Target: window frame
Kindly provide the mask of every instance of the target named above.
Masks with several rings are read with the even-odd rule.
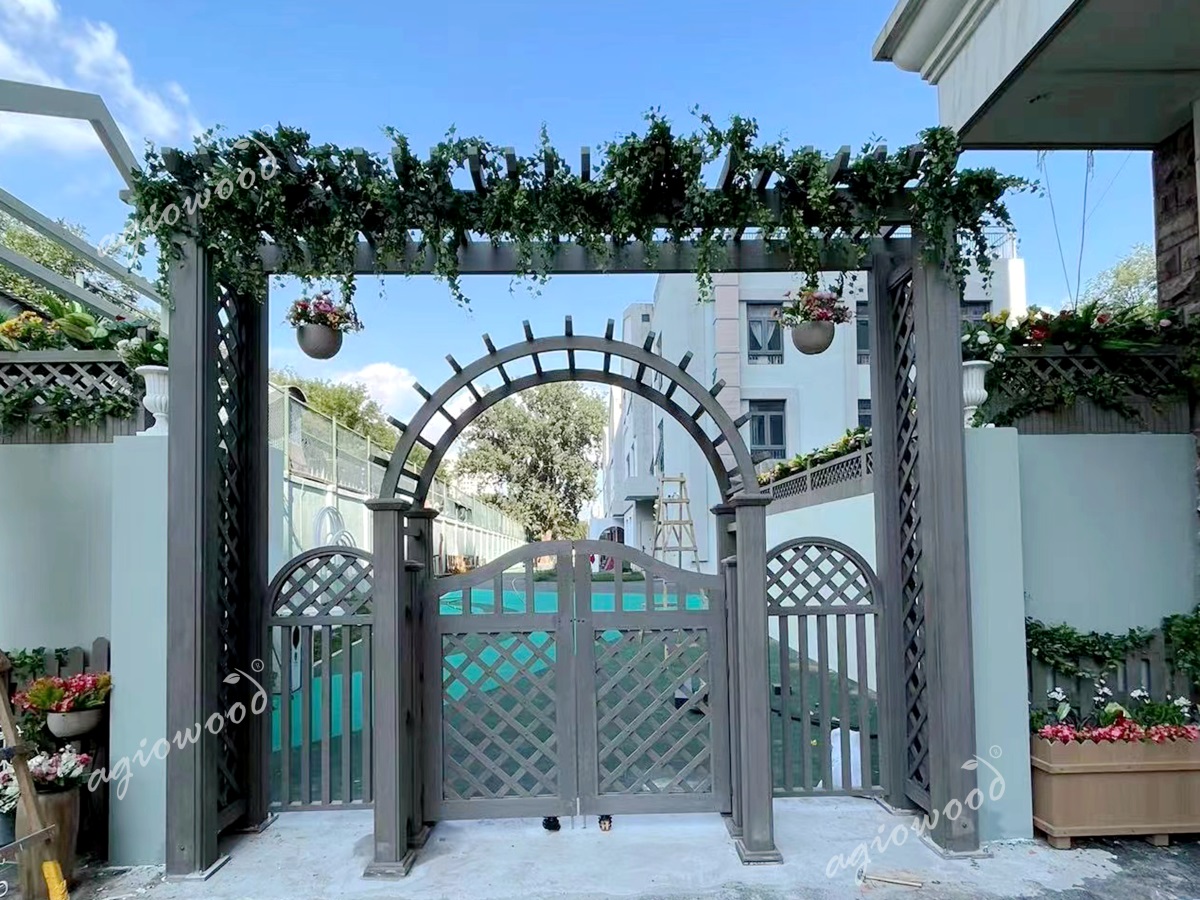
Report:
[[[757,399],[748,401],[750,434],[748,443],[752,454],[767,453],[774,459],[787,459],[787,402],[781,399]],[[771,421],[772,417],[778,417],[781,441],[778,445],[771,441]],[[763,419],[762,431],[765,440],[760,443],[755,441],[756,419]]]
[[[781,365],[784,361],[784,342],[782,338],[783,329],[773,312],[782,309],[782,304],[774,303],[746,303],[747,320],[746,343],[746,354],[748,365]],[[753,350],[750,343],[754,322],[767,322],[775,327],[765,343],[769,346],[765,349]],[[769,349],[772,337],[778,341],[778,350]]]

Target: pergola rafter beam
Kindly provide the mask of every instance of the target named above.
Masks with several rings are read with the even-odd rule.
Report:
[[[585,146],[581,148],[581,164],[579,177],[582,182],[590,182],[592,173],[591,154],[590,147]]]
[[[468,151],[468,165],[473,184],[476,192],[482,194],[486,193],[488,189],[484,179],[483,170],[484,161],[482,151],[477,147],[471,147]]]

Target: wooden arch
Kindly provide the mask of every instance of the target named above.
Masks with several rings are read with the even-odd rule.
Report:
[[[708,390],[686,372],[693,355],[688,351],[677,365],[652,351],[656,333],[649,333],[641,347],[613,338],[614,322],[609,319],[604,337],[574,335],[571,316],[566,316],[563,335],[535,339],[529,321],[524,322],[525,341],[497,349],[488,335],[483,338],[488,354],[462,368],[452,356],[446,357],[455,373],[432,395],[418,384],[414,387],[426,401],[407,425],[395,422],[403,434],[393,451],[379,491],[382,499],[405,499],[417,507],[423,506],[441,461],[459,434],[484,411],[509,396],[539,385],[567,381],[584,381],[617,387],[646,398],[672,416],[691,435],[705,455],[725,501],[744,490],[747,477],[754,477],[754,462],[739,429],[748,417],[732,418],[716,399],[725,383],[719,380]],[[514,378],[506,371],[505,364],[526,358],[532,359],[535,373]],[[439,414],[449,426],[435,443],[423,437],[424,430]],[[473,398],[473,403],[456,415],[447,410],[447,404],[465,388]],[[577,366],[575,354],[583,352],[603,354],[602,369]],[[546,369],[539,355],[566,352],[568,361],[567,368]],[[479,378],[496,371],[502,379],[501,387],[481,392],[474,384]],[[613,357],[631,361],[638,367],[633,378],[611,368]],[[429,457],[418,470],[407,465],[417,444],[429,451]],[[663,375],[667,383],[663,392],[642,380],[649,369]],[[695,409],[688,409],[675,398],[679,390],[696,403]],[[730,468],[718,449],[723,443],[731,450],[733,464]],[[710,436],[705,427],[705,416],[716,426],[717,435]]]

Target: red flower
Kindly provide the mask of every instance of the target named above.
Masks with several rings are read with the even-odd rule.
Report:
[[[1048,329],[1042,326],[1036,326],[1030,329],[1030,339],[1036,341],[1043,341],[1048,338],[1049,334]]]

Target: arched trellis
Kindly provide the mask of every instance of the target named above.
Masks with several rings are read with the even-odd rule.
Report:
[[[380,488],[380,498],[402,497],[417,507],[423,506],[439,465],[457,437],[480,414],[505,398],[538,385],[566,381],[583,381],[614,386],[646,398],[672,416],[697,443],[711,467],[723,498],[728,500],[745,487],[747,477],[753,477],[754,462],[739,429],[749,416],[733,419],[716,398],[726,383],[718,381],[708,390],[686,371],[693,356],[690,351],[675,365],[651,350],[656,336],[652,331],[641,346],[614,339],[614,322],[609,319],[604,337],[574,335],[572,317],[566,316],[563,335],[535,338],[528,320],[524,323],[525,341],[498,349],[487,334],[482,338],[489,353],[464,368],[451,356],[446,357],[455,374],[432,394],[418,384],[414,387],[426,400],[408,424],[396,423],[404,432],[393,453]],[[456,415],[449,412],[446,405],[464,389],[470,393],[475,402]],[[532,360],[536,373],[512,378],[504,366],[527,358]],[[548,370],[542,364],[541,355],[566,352],[568,368]],[[430,424],[439,415],[449,424],[435,444],[422,435]],[[603,366],[598,369],[576,365],[578,353],[594,353],[603,355]],[[482,393],[474,382],[491,373],[498,373],[503,384]],[[407,466],[417,444],[429,451],[429,456],[418,471]],[[633,378],[611,368],[614,358],[627,360],[638,365]],[[642,380],[648,370],[662,374],[668,383],[663,392]],[[685,408],[675,397],[680,391],[696,403],[694,410]],[[729,467],[718,449],[726,445],[734,463]],[[716,426],[717,435],[711,437],[705,429],[706,419]]]

